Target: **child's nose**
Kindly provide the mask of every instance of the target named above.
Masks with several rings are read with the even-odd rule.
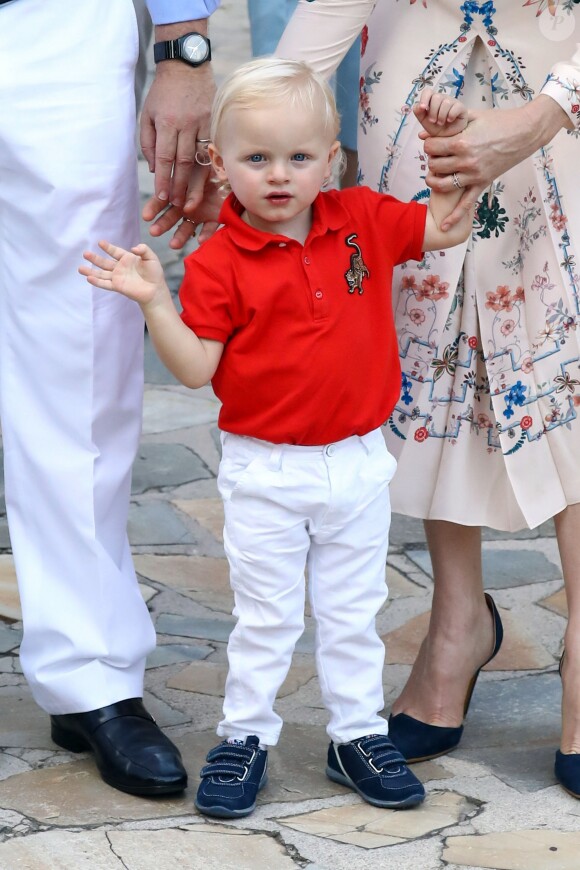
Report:
[[[270,180],[273,182],[278,182],[286,180],[288,174],[286,161],[273,161],[270,168]]]

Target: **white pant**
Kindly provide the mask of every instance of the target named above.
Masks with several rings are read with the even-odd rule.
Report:
[[[131,469],[140,433],[143,324],[138,306],[116,295],[91,288],[77,272],[84,251],[104,237],[127,247],[139,239],[135,141],[134,67],[138,50],[138,34],[132,0],[20,0],[0,7],[0,406],[4,444],[7,511],[23,609],[24,633],[20,657],[36,701],[51,713],[84,711],[142,694],[144,662],[155,641],[152,624],[138,589],[126,535]]]
[[[229,672],[227,677],[223,719],[218,726],[218,735],[236,738],[254,734],[266,745],[276,745],[283,722],[273,710],[274,699],[289,670],[294,647],[304,628],[305,564],[312,612],[316,622],[316,660],[323,700],[330,714],[327,732],[335,742],[346,742],[369,733],[387,734],[387,722],[377,714],[384,706],[382,679],[385,649],[375,627],[375,616],[387,598],[385,569],[390,521],[389,483],[397,464],[387,450],[380,429],[362,437],[355,436],[323,447],[276,445],[227,433],[222,436],[223,452],[218,481],[225,508],[224,542],[229,562],[237,622],[228,643]]]

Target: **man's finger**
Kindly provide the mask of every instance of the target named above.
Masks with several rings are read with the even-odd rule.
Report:
[[[165,125],[157,128],[156,133],[157,134],[155,152],[155,195],[158,199],[167,203],[170,201],[171,179],[176,152],[178,139],[177,130]]]

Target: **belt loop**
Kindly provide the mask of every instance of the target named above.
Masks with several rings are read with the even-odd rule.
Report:
[[[270,454],[268,461],[269,466],[275,469],[280,469],[282,462],[283,446],[279,444],[274,445]]]

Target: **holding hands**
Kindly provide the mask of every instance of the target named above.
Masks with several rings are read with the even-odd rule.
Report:
[[[426,134],[431,137],[442,136],[452,136],[463,131],[467,127],[468,117],[467,108],[458,100],[441,93],[437,93],[430,89],[421,90],[420,98],[413,108],[414,113],[423,127]],[[420,134],[421,138],[425,138],[425,134]]]

